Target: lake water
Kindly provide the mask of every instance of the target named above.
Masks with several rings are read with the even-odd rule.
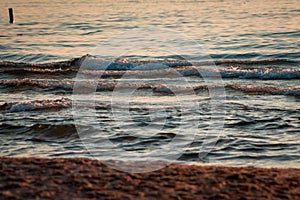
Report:
[[[214,165],[246,165],[266,167],[300,167],[300,5],[298,1],[191,1],[187,0],[177,1],[86,1],[78,0],[62,1],[13,0],[0,2],[0,91],[0,126],[1,156],[78,157],[92,157],[104,160],[161,160]],[[8,7],[14,8],[15,24],[8,24]]]

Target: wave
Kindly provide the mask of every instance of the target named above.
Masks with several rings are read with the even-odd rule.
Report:
[[[97,73],[101,74],[101,78],[119,78],[123,77],[132,78],[136,77],[143,78],[157,78],[164,77],[167,75],[174,75],[174,69],[183,76],[197,76],[202,77],[202,73],[207,77],[211,76],[214,77],[218,77],[219,74],[223,78],[251,79],[272,80],[300,79],[300,69],[288,68],[269,67],[265,68],[253,68],[239,67],[219,68],[200,67],[194,66],[184,66],[179,67],[160,69],[155,69],[146,71],[142,70],[118,71],[106,70]],[[88,74],[94,75],[96,70],[83,70],[80,72],[88,76]]]
[[[0,104],[0,110],[3,111],[10,113],[16,112],[31,111],[51,110],[57,110],[55,111],[65,108],[69,108],[71,105],[71,100],[67,98],[63,98],[59,99],[53,100],[46,99],[48,100],[42,100],[26,101],[16,102],[4,103]]]
[[[220,71],[222,78],[230,78],[251,79],[273,80],[278,79],[276,80],[283,79],[300,79],[300,69],[295,69],[275,68],[270,67],[266,68],[263,68],[245,69],[238,67],[231,67],[231,68],[223,70]]]
[[[110,70],[126,70],[134,68],[140,65],[151,64],[155,64],[164,65],[168,67],[189,66],[193,64],[197,66],[205,65],[209,64],[222,65],[275,65],[296,66],[299,66],[299,61],[290,60],[286,59],[275,59],[253,60],[249,60],[223,59],[210,60],[212,61],[204,60],[196,61],[190,62],[190,61],[178,56],[171,58],[166,57],[162,59],[142,60],[132,59],[124,57],[113,59],[106,59],[98,58],[94,56],[88,54],[81,57],[75,58],[68,60],[55,62],[41,63],[25,63],[21,62],[1,61],[0,64],[0,68],[39,68],[64,69],[72,67],[80,67],[84,61],[92,62],[94,64],[100,64],[104,62],[109,63],[108,68]]]
[[[225,87],[228,89],[238,90],[248,94],[262,94],[279,95],[296,96],[300,96],[300,88],[279,88],[267,86],[261,86],[249,85],[245,86],[235,85],[229,85]]]
[[[74,82],[72,81],[59,81],[39,80],[34,80],[27,78],[23,79],[19,79],[5,80],[0,80],[0,85],[2,90],[6,90],[6,92],[17,92],[21,91],[32,90],[41,89],[47,91],[56,91],[61,92],[61,90],[66,91],[72,91]]]
[[[47,81],[34,80],[27,78],[23,79],[18,79],[4,80],[0,80],[0,85],[2,89],[10,90],[11,91],[15,91],[30,90],[39,88],[41,89],[45,89],[49,91],[54,90],[72,90],[73,88],[73,82],[71,81]]]
[[[86,75],[87,78],[90,75],[95,76],[96,73],[101,74],[101,78],[121,78],[124,76],[128,78],[132,78],[136,77],[143,78],[157,78],[170,74],[174,74],[174,69],[183,76],[197,76],[202,77],[202,73],[209,77],[210,76],[217,76],[219,75],[223,78],[250,79],[275,80],[300,79],[300,69],[287,68],[274,68],[270,67],[266,68],[251,68],[231,67],[224,69],[213,69],[197,67],[193,66],[188,67],[181,67],[161,69],[155,69],[150,71],[132,70],[128,71],[120,70],[122,71],[104,70],[106,71],[100,70],[94,71],[96,70],[82,70],[81,73]],[[39,70],[23,71],[18,71],[14,70],[13,73],[23,77],[25,75],[42,73],[46,74],[45,78],[53,77],[54,79],[61,78],[75,78],[77,71],[73,70],[56,70],[44,69],[37,72]]]
[[[244,65],[284,65],[299,66],[299,62],[291,60],[283,59],[268,59],[264,60],[218,60],[214,61],[216,65],[239,65],[237,64]]]
[[[0,62],[0,68],[15,68],[13,69],[20,68],[38,68],[43,69],[41,68],[47,69],[45,68],[52,69],[63,69],[68,68],[72,66],[78,66],[78,61],[83,58],[83,57],[81,58],[75,58],[70,60],[64,61],[55,62],[43,63],[28,63],[16,62],[4,61]]]
[[[78,138],[78,135],[76,129],[75,124],[49,124],[39,123],[32,125],[14,125],[6,123],[0,125],[0,133],[3,134],[7,135],[10,137],[15,134],[22,134],[22,139],[27,141],[38,142],[46,142],[48,141],[61,142],[64,140],[71,141],[69,140]]]
[[[116,91],[125,89],[142,90],[151,90],[155,94],[168,95],[172,95],[184,93],[188,94],[190,90],[196,94],[202,93],[200,92],[204,91],[208,91],[209,87],[205,85],[201,85],[190,87],[175,85],[146,83],[135,83],[113,82],[98,82],[96,89],[97,92],[112,91]],[[60,94],[61,93],[72,93],[73,91],[74,81],[47,81],[33,80],[26,78],[27,79],[16,80],[18,79],[10,80],[0,80],[0,88],[4,88],[8,91],[15,92],[17,91],[43,89],[44,91],[48,91]],[[267,86],[247,85],[224,85],[224,87],[227,91],[230,90],[237,90],[249,94],[255,94],[260,95],[264,94],[277,95],[300,96],[300,88],[284,88]],[[51,109],[51,104],[53,100],[44,100],[46,101],[21,102],[6,104],[1,106],[0,110],[3,110],[3,106],[7,109],[4,110],[10,110],[14,105],[18,105],[19,109],[17,110],[23,110],[21,109],[29,110],[31,109],[36,110],[43,109],[42,103],[46,109],[48,105]],[[56,106],[62,106],[68,104],[57,105],[57,103],[68,103],[69,99],[63,98],[64,99],[54,100]],[[86,87],[93,88],[94,86],[92,81],[83,81],[80,83],[86,86]],[[31,106],[35,105],[35,107]]]
[[[150,73],[152,77],[156,74],[158,76],[162,73],[167,73],[172,70],[176,70],[183,76],[201,76],[201,73],[210,74],[213,76],[220,73],[222,78],[255,79],[269,80],[274,79],[300,79],[300,69],[298,68],[300,64],[294,61],[277,59],[271,60],[260,60],[256,61],[246,60],[218,60],[214,62],[201,62],[192,64],[184,60],[139,60],[131,60],[127,58],[108,60],[104,60],[87,55],[80,58],[76,58],[66,61],[39,64],[27,63],[0,62],[0,72],[3,74],[12,74],[18,76],[35,75],[41,75],[52,76],[56,79],[60,77],[65,78],[75,77],[82,63],[86,62],[81,68],[81,72],[85,74],[95,74],[95,69],[101,76],[101,78],[119,78],[125,75],[123,74],[148,78],[147,77]],[[218,68],[212,67],[215,64]],[[290,65],[290,69],[286,67]]]
[[[0,88],[6,90],[6,92],[16,92],[28,90],[32,90],[41,89],[44,91],[48,91],[58,93],[63,93],[67,92],[69,93],[73,92],[74,81],[55,81],[43,80],[45,81],[38,80],[34,80],[27,78],[24,79],[0,80]],[[187,88],[179,86],[170,86],[163,84],[138,83],[132,83],[110,82],[99,82],[96,89],[97,92],[110,91],[126,89],[135,89],[142,90],[149,89],[156,93],[166,93],[173,94],[172,90],[178,92],[183,92],[187,90]],[[82,84],[86,87],[93,88],[94,81],[81,81],[81,86]],[[200,88],[195,88],[198,90]]]

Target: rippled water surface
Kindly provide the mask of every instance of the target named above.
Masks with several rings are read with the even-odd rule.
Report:
[[[155,160],[160,159],[170,161],[180,150],[179,161],[198,164],[229,165],[249,165],[267,167],[300,167],[300,7],[298,1],[213,1],[95,1],[29,1],[13,0],[0,2],[0,116],[0,156],[87,157],[122,160]],[[137,34],[96,55],[94,49],[106,39],[141,28],[150,26],[178,32],[185,38],[173,38],[163,34],[156,37],[154,32],[148,34]],[[14,7],[15,24],[8,24],[7,7]],[[207,56],[203,59],[195,47],[195,40]],[[134,51],[122,52],[121,47],[139,47]],[[144,42],[152,33],[155,37],[150,37],[155,47]],[[112,49],[121,49],[114,57],[108,52]],[[171,44],[182,48],[178,49],[165,49]],[[209,152],[205,157],[201,156],[201,152]],[[121,149],[124,155],[114,150]],[[185,58],[193,58],[192,62]],[[87,54],[95,56],[82,56]]]
[[[266,59],[274,58],[295,59],[299,60],[300,31],[299,26],[300,17],[299,13],[300,8],[298,0],[282,1],[242,1],[238,2],[232,1],[166,1],[99,1],[95,0],[87,1],[77,0],[63,1],[55,0],[50,2],[45,0],[8,0],[1,1],[0,24],[1,31],[0,38],[0,59],[29,62],[41,62],[50,60],[65,59],[81,56],[93,50],[98,44],[103,39],[130,29],[152,25],[182,32],[195,40],[205,47],[211,56],[218,59]],[[15,22],[12,26],[8,24],[7,7],[14,7]],[[127,42],[139,44],[139,37]],[[157,52],[157,56],[162,56],[161,52]],[[196,53],[191,50],[190,55]]]

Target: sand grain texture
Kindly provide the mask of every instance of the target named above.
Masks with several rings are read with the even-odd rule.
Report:
[[[30,158],[10,158],[2,157],[0,163],[0,199],[194,199],[278,199],[288,199],[295,200],[300,199],[300,169],[268,169],[248,167],[226,167],[177,165],[173,164],[161,170],[149,173],[133,174],[117,171],[107,167],[99,161],[81,158],[68,159],[58,158],[52,159]]]

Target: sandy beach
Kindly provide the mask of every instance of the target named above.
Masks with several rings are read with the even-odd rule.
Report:
[[[172,164],[158,171],[147,173],[137,174],[121,172],[112,169],[106,166],[99,161],[82,158],[67,159],[63,158],[48,159],[36,158],[14,158],[2,157],[0,164],[0,199],[159,199],[272,199],[300,199],[300,169],[277,169],[246,167],[232,167],[198,166]]]

